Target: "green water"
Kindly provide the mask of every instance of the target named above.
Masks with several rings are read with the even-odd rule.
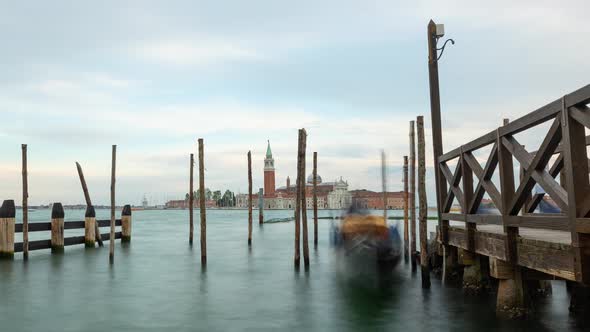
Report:
[[[420,275],[413,275],[407,265],[400,264],[386,286],[346,278],[339,270],[339,264],[329,244],[328,233],[331,220],[320,220],[318,249],[311,248],[311,264],[309,272],[295,272],[293,266],[293,223],[268,224],[261,228],[254,222],[252,250],[247,247],[247,211],[209,211],[207,228],[208,264],[205,271],[200,265],[198,213],[195,214],[195,246],[188,246],[188,211],[134,211],[132,242],[128,245],[116,243],[115,262],[113,266],[108,265],[108,248],[85,249],[82,245],[66,247],[64,255],[52,255],[46,250],[31,252],[29,262],[23,262],[20,254],[16,254],[15,261],[0,261],[0,331],[252,331],[266,330],[363,331],[377,330],[418,331],[473,331],[505,329],[516,330],[583,330],[586,326],[569,316],[567,294],[562,283],[553,282],[553,295],[537,303],[537,314],[527,321],[502,321],[495,318],[493,296],[476,297],[463,294],[461,289],[441,286],[440,280],[433,278],[431,290],[421,290]],[[30,213],[32,221],[48,221],[50,212],[42,210]],[[67,211],[65,216],[70,220],[82,220],[83,211]],[[266,218],[289,216],[289,211],[266,211]],[[47,233],[31,233],[31,239],[50,238]],[[98,217],[107,219],[108,210],[97,210]],[[66,230],[66,236],[79,234],[81,230]],[[321,211],[321,215],[339,214],[337,212]]]

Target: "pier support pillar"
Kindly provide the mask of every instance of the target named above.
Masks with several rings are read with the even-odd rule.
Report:
[[[461,277],[461,271],[460,267],[458,263],[458,257],[457,248],[449,245],[445,245],[447,246],[443,246],[443,284],[453,284],[459,282]]]
[[[516,267],[505,261],[494,258],[490,258],[489,269],[490,267],[490,275],[495,278],[499,279],[497,295],[496,311],[499,316],[506,318],[517,318],[525,315],[531,310],[531,303],[527,285],[523,277],[523,273],[522,268]]]
[[[130,205],[125,205],[123,208],[121,218],[121,232],[122,230],[121,242],[129,242],[131,241],[132,219],[132,214]]]
[[[65,215],[63,207],[61,203],[54,203],[52,208],[51,221],[51,253],[62,253],[64,250],[64,219]]]
[[[584,285],[580,283],[572,283],[570,287],[570,302],[569,311],[573,314],[582,316],[586,316],[590,315],[590,287]]]
[[[88,206],[86,210],[85,217],[85,246],[87,247],[94,248],[96,239],[95,227],[96,223],[96,217],[95,210],[93,206]]]
[[[14,200],[5,200],[0,208],[0,259],[13,259],[14,255],[14,244],[15,222],[15,216],[16,212]]]
[[[464,264],[463,273],[463,280],[462,284],[463,288],[467,293],[476,294],[480,294],[487,291],[491,290],[491,283],[488,262],[488,258],[486,257],[475,254],[472,254],[475,256],[470,265]]]

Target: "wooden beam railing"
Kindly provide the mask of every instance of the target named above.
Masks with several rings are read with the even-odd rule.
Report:
[[[590,136],[586,136],[584,128],[590,128],[590,84],[582,88],[509,123],[505,122],[503,126],[440,156],[438,166],[443,177],[440,181],[450,186],[441,205],[442,219],[467,223],[467,246],[473,248],[475,225],[502,225],[506,236],[506,259],[517,265],[517,253],[518,227],[571,232],[576,280],[590,283],[590,215],[590,201],[589,164],[586,146],[590,144]],[[537,151],[530,152],[513,136],[548,121],[552,122]],[[558,214],[533,213],[544,198],[545,193],[531,194],[535,184],[539,184],[562,212]],[[500,214],[478,214],[486,192]],[[491,150],[483,168],[472,152],[491,145]],[[521,172],[520,182],[515,183],[513,158],[520,164]],[[461,208],[461,213],[450,213],[455,197]],[[498,167],[500,191],[492,180],[492,176]],[[454,170],[448,167],[451,160],[458,160]],[[476,188],[471,187],[474,174],[478,181]],[[441,238],[449,238],[443,229]],[[561,181],[556,180],[557,174],[561,174]],[[460,183],[467,181],[461,188]]]

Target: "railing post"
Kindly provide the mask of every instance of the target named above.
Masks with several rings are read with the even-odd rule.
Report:
[[[64,250],[64,221],[65,215],[63,207],[61,203],[54,203],[52,207],[51,220],[51,253],[62,253]]]
[[[0,259],[13,259],[14,255],[14,245],[15,223],[15,218],[16,212],[14,200],[4,200],[2,205],[0,208]]]
[[[465,159],[464,154],[463,147],[461,147],[460,152],[460,157],[459,161],[461,164],[461,174],[463,189],[463,213],[465,217],[466,233],[466,238],[467,248],[471,253],[475,252],[475,238],[476,224],[468,221],[468,215],[470,214],[469,207],[473,197],[474,192],[473,189],[473,174],[471,169]]]
[[[590,254],[587,253],[590,249],[590,234],[578,233],[576,228],[577,218],[583,218],[581,209],[584,201],[590,194],[588,171],[588,159],[585,141],[585,127],[576,121],[570,116],[570,112],[566,104],[567,97],[562,98],[562,142],[564,161],[564,167],[562,173],[566,181],[565,187],[568,194],[568,211],[564,211],[568,215],[571,234],[571,242],[574,259],[574,271],[576,280],[585,283],[590,283]]]
[[[126,204],[123,208],[121,216],[121,242],[130,242],[131,240],[132,226],[132,215],[131,206]]]

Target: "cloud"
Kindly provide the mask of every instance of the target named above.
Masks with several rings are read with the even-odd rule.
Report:
[[[195,38],[184,40],[169,40],[149,42],[137,45],[131,48],[130,53],[146,60],[172,65],[185,66],[204,66],[229,62],[259,61],[265,58],[258,50],[241,45],[234,41],[228,41],[221,39],[215,39],[205,40],[201,38]]]

